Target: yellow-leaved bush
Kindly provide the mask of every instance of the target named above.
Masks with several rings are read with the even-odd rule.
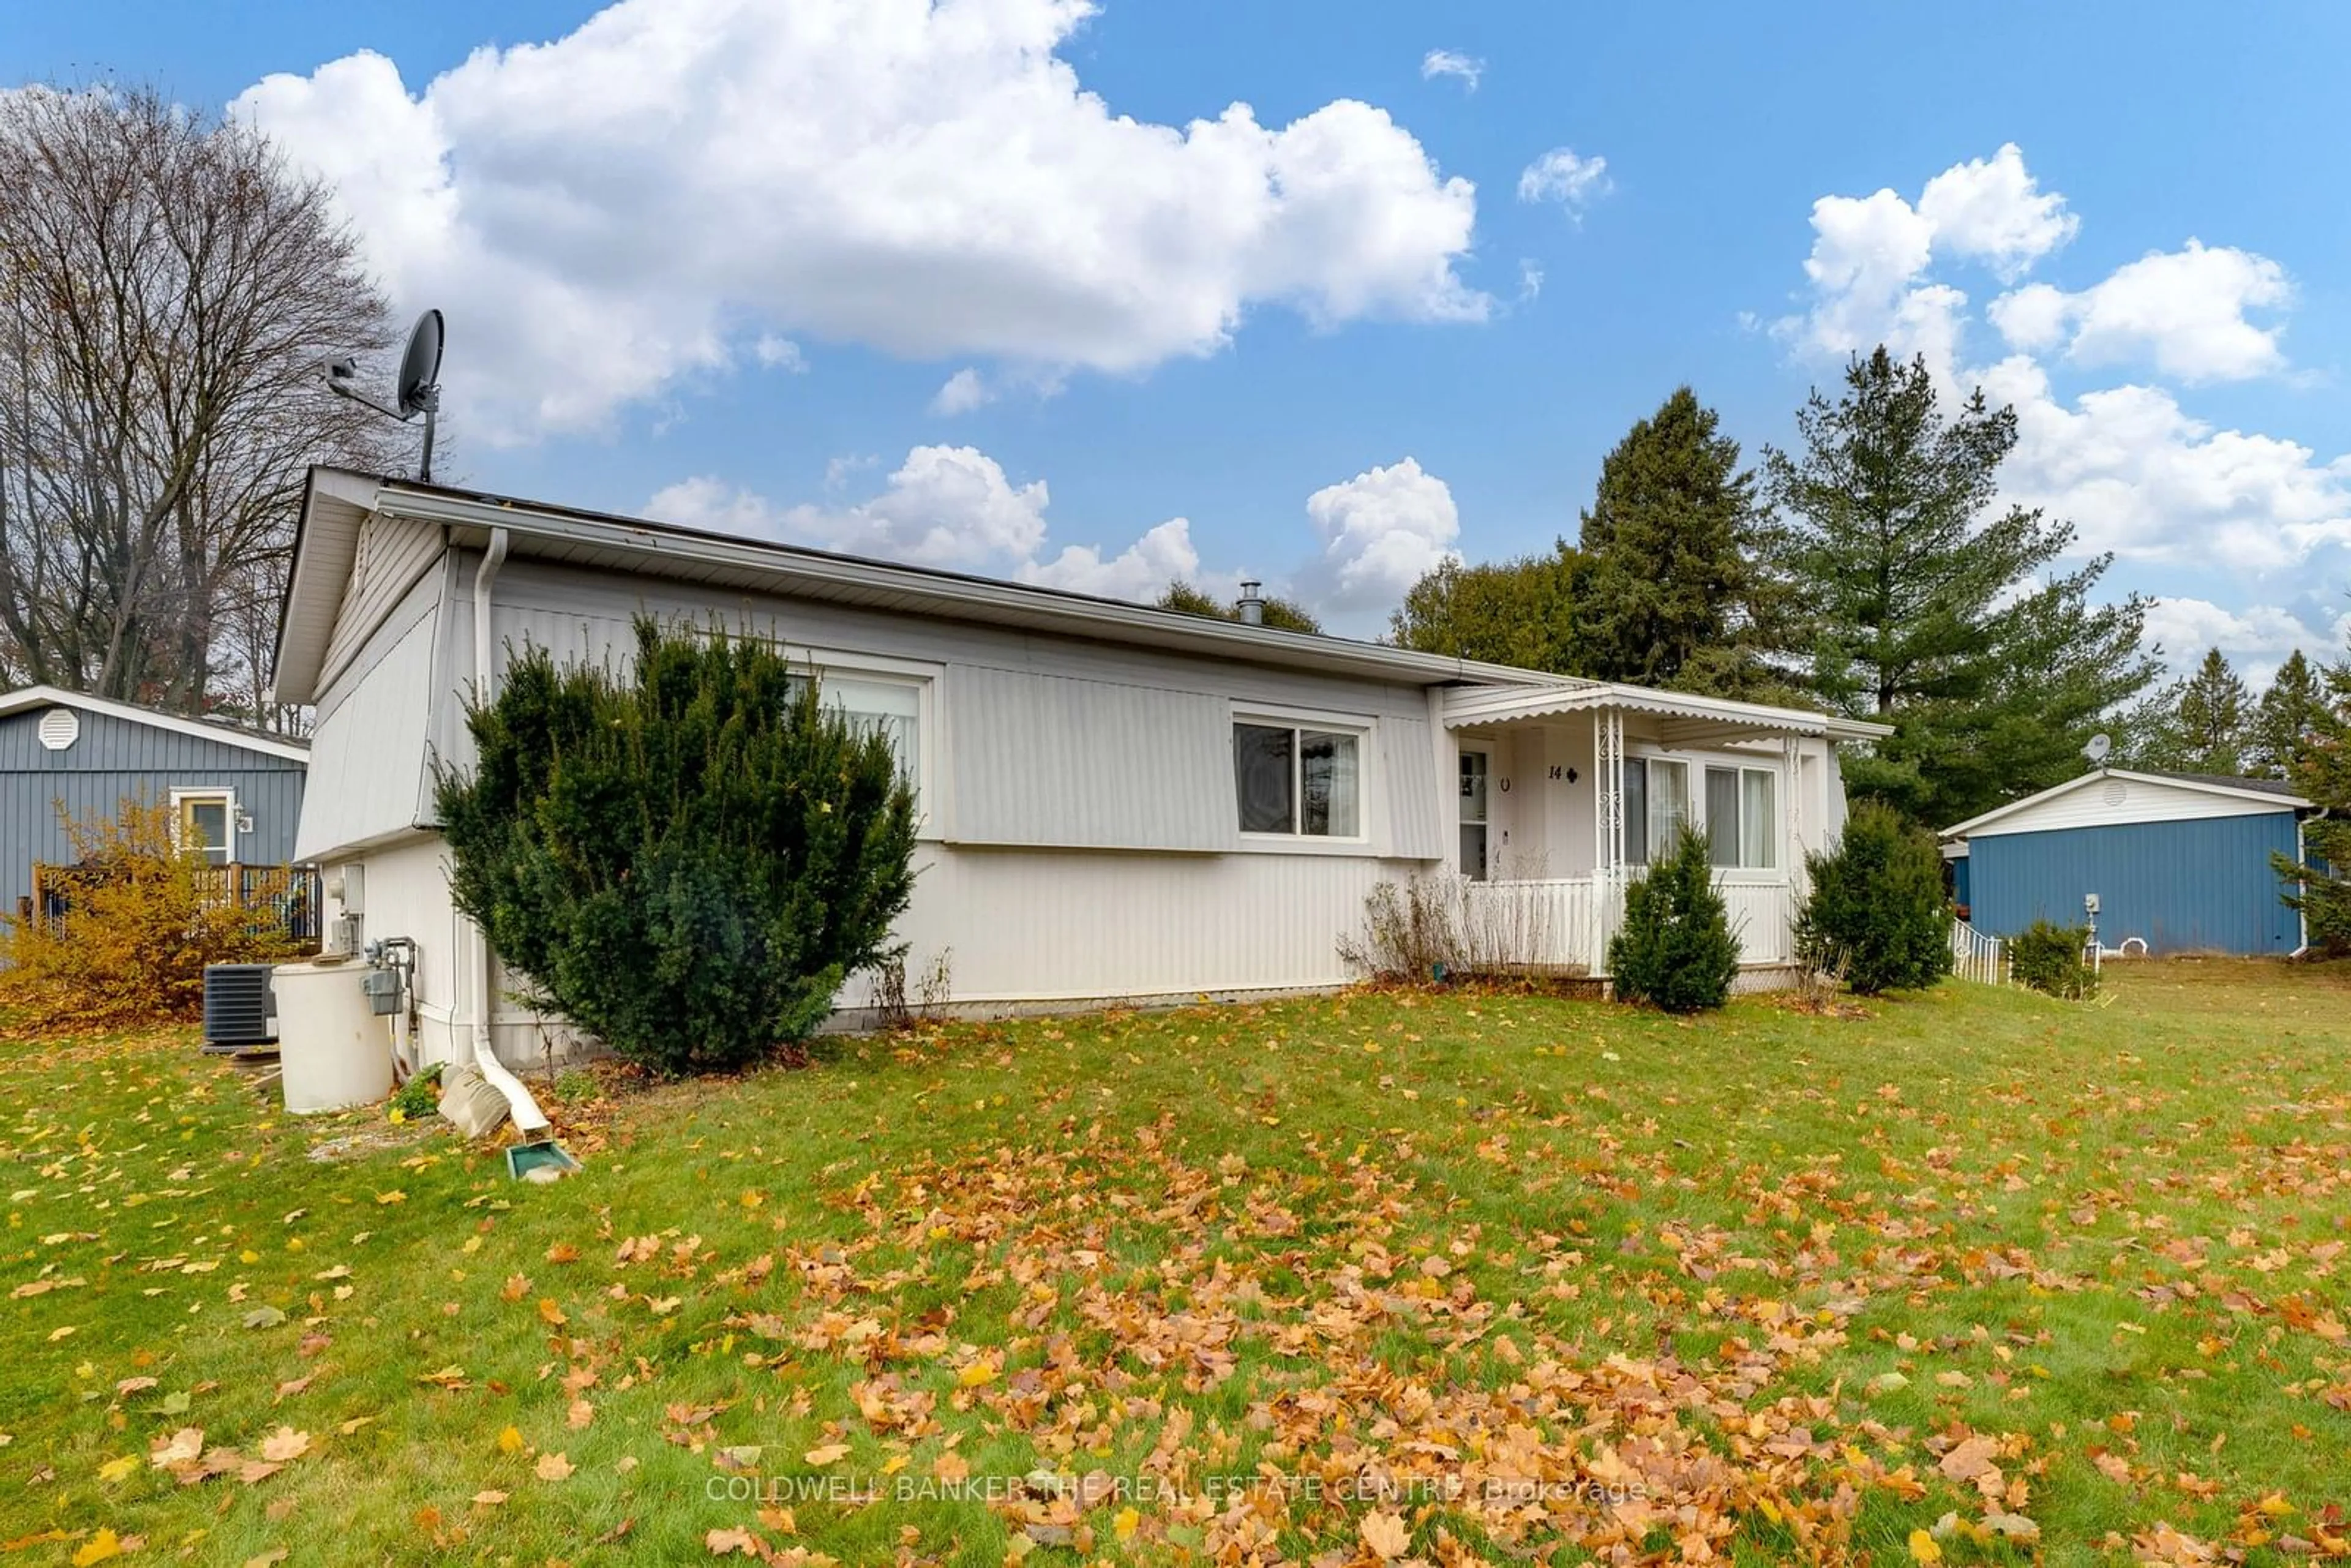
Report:
[[[0,998],[18,1029],[114,1028],[201,1018],[204,968],[214,963],[287,961],[305,949],[262,913],[236,906],[198,849],[175,844],[170,808],[127,797],[113,816],[59,817],[73,850],[73,864],[48,870],[41,896],[28,915],[9,915],[0,925]]]

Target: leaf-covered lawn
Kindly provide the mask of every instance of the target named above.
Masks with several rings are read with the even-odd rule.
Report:
[[[1750,1000],[1694,1024],[1563,999],[1371,995],[1254,1008],[948,1029],[831,1046],[810,1070],[578,1099],[566,1116],[587,1172],[552,1187],[510,1184],[496,1150],[369,1116],[290,1122],[184,1035],[0,1047],[0,1180],[8,1218],[0,1266],[0,1541],[25,1561],[655,1563],[725,1553],[840,1563],[1708,1560],[2262,1562],[2346,1551],[2351,1384],[2344,1254],[2351,1234],[2351,977],[2276,966],[2180,963],[2128,971],[2097,1009],[1960,985],[1831,1019]],[[383,1145],[314,1162],[312,1145],[356,1134]]]

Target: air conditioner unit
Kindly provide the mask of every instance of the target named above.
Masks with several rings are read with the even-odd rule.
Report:
[[[271,978],[273,966],[264,964],[214,964],[204,968],[203,1003],[204,1051],[215,1053],[231,1053],[270,1046],[278,1040]]]

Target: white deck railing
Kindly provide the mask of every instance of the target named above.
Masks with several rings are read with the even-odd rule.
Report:
[[[2009,979],[2007,946],[2001,939],[1979,932],[1964,920],[1954,919],[1950,931],[1956,977],[1992,985],[2004,985]]]
[[[1622,920],[1623,883],[1613,878],[1520,879],[1474,883],[1468,887],[1465,940],[1475,960],[1494,967],[1533,966],[1601,975],[1606,973],[1606,950]],[[1740,939],[1741,961],[1751,966],[1789,962],[1795,894],[1786,882],[1724,882],[1720,883],[1731,927]]]

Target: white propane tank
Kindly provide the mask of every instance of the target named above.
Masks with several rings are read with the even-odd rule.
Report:
[[[316,963],[278,965],[272,977],[278,1015],[282,1094],[287,1111],[298,1114],[342,1109],[383,1100],[392,1090],[393,1072],[386,1019],[374,1014],[360,984],[366,967],[359,963]]]

